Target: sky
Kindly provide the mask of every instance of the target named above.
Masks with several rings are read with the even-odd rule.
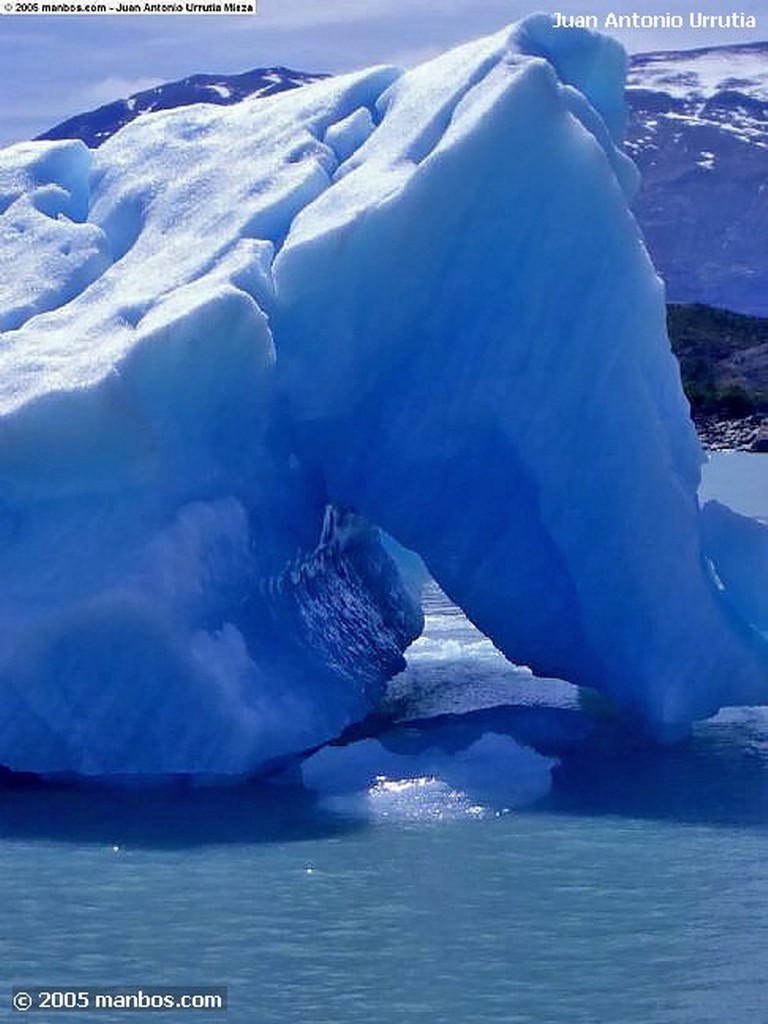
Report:
[[[410,66],[452,45],[492,32],[534,10],[556,10],[570,14],[641,13],[645,14],[702,12],[723,15],[734,9],[757,16],[757,30],[632,30],[617,34],[630,52],[681,48],[768,39],[768,5],[762,0],[690,0],[612,0],[562,0],[554,6],[532,0],[260,0],[256,16],[0,16],[0,145],[30,138],[68,117],[158,83],[200,72],[234,73],[261,66],[280,64],[306,71],[339,72],[379,62]]]

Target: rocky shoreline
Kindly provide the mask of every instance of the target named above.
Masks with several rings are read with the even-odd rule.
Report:
[[[737,419],[724,419],[713,417],[696,417],[694,420],[698,435],[704,448],[708,450],[734,450],[758,452],[768,452],[768,419],[760,415],[751,415]]]

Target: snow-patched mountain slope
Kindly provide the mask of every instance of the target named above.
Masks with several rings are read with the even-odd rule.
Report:
[[[198,74],[180,80],[155,86],[70,118],[39,136],[39,140],[80,139],[92,148],[97,148],[127,124],[148,113],[200,103],[229,105],[251,96],[265,97],[293,89],[325,77],[277,66],[257,69],[233,75]]]
[[[366,714],[419,627],[420,617],[371,523],[422,555],[442,587],[514,661],[600,689],[657,734],[675,734],[722,704],[767,699],[766,653],[752,624],[751,590],[741,582],[733,602],[704,554],[696,494],[701,456],[666,335],[663,293],[628,207],[638,179],[620,144],[625,56],[616,43],[585,32],[563,35],[538,16],[405,73],[382,67],[229,106],[198,106],[144,115],[93,152],[78,142],[38,142],[10,148],[0,160],[0,229],[14,260],[13,319],[0,344],[0,762],[20,769],[90,773],[249,772],[322,742]],[[717,532],[717,550],[725,559],[734,523]]]
[[[627,93],[630,108],[627,147],[642,172],[643,183],[635,208],[655,263],[667,285],[671,302],[700,302],[762,316],[768,315],[768,130],[768,43],[636,56],[632,60]]]
[[[672,98],[692,102],[711,100],[720,93],[736,92],[743,96],[763,103],[768,102],[768,42],[710,47],[681,51],[663,51],[636,55],[631,58],[627,82],[628,88],[642,88],[665,93]]]

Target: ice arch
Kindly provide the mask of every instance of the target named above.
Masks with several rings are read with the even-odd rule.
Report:
[[[396,82],[380,102],[384,123],[344,168],[339,181],[298,216],[276,263],[278,372],[305,453],[322,465],[333,497],[354,506],[422,555],[438,582],[508,656],[541,672],[598,688],[659,735],[671,735],[724,703],[763,702],[768,694],[762,640],[732,613],[701,543],[696,493],[701,457],[666,336],[663,294],[625,202],[634,181],[606,126],[620,132],[621,55],[617,46],[595,36],[554,31],[546,18],[532,18],[511,35],[511,47],[487,59],[500,40],[450,54]],[[437,110],[419,99],[437,81],[444,82],[445,105]],[[548,61],[523,59],[520,50],[548,56]]]
[[[0,355],[0,764],[21,770],[91,774],[248,774],[328,740],[366,713],[420,627],[420,616],[370,522],[420,553],[444,588],[511,658],[601,690],[658,735],[672,735],[724,703],[766,701],[768,672],[742,549],[729,559],[733,522],[713,519],[703,542],[696,492],[701,457],[665,333],[663,294],[627,206],[636,171],[618,149],[624,58],[619,46],[589,33],[557,33],[542,16],[408,72],[378,68],[227,108],[192,108],[142,117],[91,155],[77,143],[29,144],[0,152],[0,214],[5,268]]]

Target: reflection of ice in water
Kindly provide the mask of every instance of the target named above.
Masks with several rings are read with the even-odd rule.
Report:
[[[461,737],[445,725],[425,734],[415,726],[391,730],[379,739],[368,738],[343,746],[324,747],[301,764],[303,785],[318,796],[325,810],[375,820],[454,820],[458,818],[475,818],[533,804],[549,793],[554,759],[542,756],[508,736],[488,731],[472,735],[469,729]]]
[[[574,708],[578,706],[578,689],[565,681],[535,677],[527,667],[512,665],[450,600],[433,581],[424,590],[425,629],[422,635],[406,652],[408,668],[390,682],[384,704],[384,710],[393,710],[396,718],[405,719],[448,713],[458,713],[505,704]]]
[[[392,780],[380,777],[366,792],[343,794],[327,797],[322,800],[322,806],[333,813],[383,822],[441,822],[484,817],[489,811],[482,806],[473,803],[466,793],[452,788],[444,781],[430,777]]]

